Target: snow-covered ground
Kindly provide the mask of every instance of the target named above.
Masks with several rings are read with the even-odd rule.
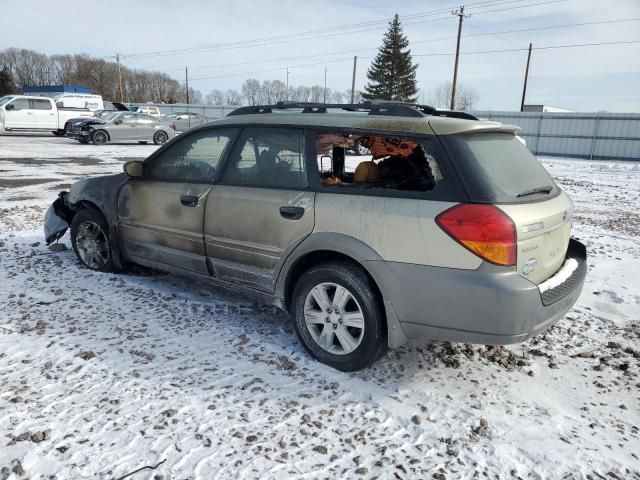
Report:
[[[133,145],[95,147],[53,137],[0,136],[0,478],[43,478],[76,479],[116,478],[150,465],[129,479],[239,478],[585,478],[640,479],[640,339],[640,168],[638,164],[546,158],[540,159],[576,201],[575,235],[587,244],[590,256],[587,282],[577,306],[552,329],[522,345],[497,348],[416,341],[392,352],[365,372],[343,374],[310,360],[297,341],[290,320],[273,308],[169,276],[138,269],[126,275],[99,274],[80,268],[71,251],[53,252],[45,247],[42,236],[42,214],[60,189],[84,176],[119,172],[125,159],[147,156],[156,147]]]

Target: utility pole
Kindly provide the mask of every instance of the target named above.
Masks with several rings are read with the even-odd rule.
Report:
[[[323,103],[326,103],[327,87],[326,88],[327,72],[327,68],[325,65],[324,78],[324,94],[323,99],[324,97]]]
[[[356,73],[357,63],[357,56],[354,56],[353,71],[352,77],[351,102],[349,103],[354,104],[355,86]]]
[[[185,66],[185,77],[186,95],[186,103],[189,104],[189,93],[188,74],[188,67]]]
[[[190,128],[190,123],[189,106],[188,108],[189,102],[189,94],[188,73],[188,68],[189,67],[185,66],[185,76],[186,96],[187,110],[188,124],[188,128]]]
[[[287,66],[286,73],[286,93],[285,98],[288,102],[289,96],[289,69]]]
[[[120,60],[119,53],[116,54],[117,65],[117,69],[119,81],[119,86],[120,102],[123,103],[124,101],[124,96],[122,78],[120,64]]]
[[[455,58],[454,73],[452,87],[451,99],[450,106],[450,110],[455,110],[455,99],[457,79],[459,57],[460,43],[462,27],[463,19],[469,16],[464,14],[464,6],[461,6],[459,10],[452,11],[451,14],[455,16],[458,16],[459,20],[457,39],[456,53]]]
[[[530,62],[532,50],[532,43],[529,44],[528,54],[525,73],[523,89],[521,104],[520,111],[523,112],[524,110],[526,90],[527,90],[527,85],[529,72]]]

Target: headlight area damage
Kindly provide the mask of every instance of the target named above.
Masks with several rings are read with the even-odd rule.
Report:
[[[60,192],[57,198],[49,207],[45,215],[44,226],[44,231],[46,243],[48,245],[55,241],[59,240],[65,233],[69,227],[74,213],[65,203],[65,198],[68,194],[68,192]]]
[[[60,239],[71,226],[75,215],[83,209],[89,209],[105,219],[109,229],[108,233],[114,253],[114,262],[119,269],[123,267],[119,253],[116,228],[117,222],[117,199],[120,188],[127,181],[127,176],[123,174],[117,174],[108,176],[96,177],[82,180],[73,184],[68,192],[61,192],[58,197],[50,206],[46,213],[44,221],[44,230],[45,240],[48,245]]]

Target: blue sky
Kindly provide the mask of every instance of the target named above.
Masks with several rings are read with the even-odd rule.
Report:
[[[205,46],[390,19],[397,12],[403,20],[415,59],[419,63],[418,86],[425,93],[452,78],[454,57],[450,54],[454,52],[457,20],[447,11],[458,7],[461,2],[404,0],[400,2],[313,0],[303,2],[238,0],[231,2],[196,0],[179,2],[159,0],[113,0],[106,2],[86,1],[78,8],[63,3],[52,10],[49,1],[23,0],[2,5],[3,17],[14,21],[4,23],[0,49],[12,46],[34,49],[46,53],[87,53],[96,56],[125,55],[124,63],[130,67],[161,70],[182,81],[185,64],[190,68],[191,85],[206,94],[212,89],[239,88],[246,78],[285,80],[288,66],[290,85],[322,84],[326,65],[328,87],[339,90],[350,89],[353,54],[359,56],[356,88],[362,89],[366,81],[366,70],[378,47],[387,25],[383,22],[367,25],[357,33],[350,29],[284,39],[276,43],[229,49],[218,48],[180,54],[135,57],[126,55],[163,50]],[[601,21],[640,18],[640,0],[569,0],[530,6],[546,0],[517,0],[482,6],[492,0],[467,2],[467,12],[472,15],[464,21],[459,81],[478,90],[479,98],[476,107],[480,109],[511,110],[519,108],[526,51],[474,54],[468,52],[527,48],[530,41],[537,47],[559,45],[640,40],[640,21],[493,34],[497,32]],[[640,111],[640,43],[629,45],[598,46],[534,51],[527,103],[540,103],[584,111]],[[411,16],[423,12],[434,12],[420,17]]]

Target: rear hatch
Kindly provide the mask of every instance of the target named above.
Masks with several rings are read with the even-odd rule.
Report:
[[[440,137],[449,152],[461,178],[469,193],[471,201],[475,203],[489,203],[499,208],[512,219],[516,227],[517,247],[517,269],[519,274],[537,284],[542,283],[557,272],[563,265],[570,238],[573,207],[571,200],[556,184],[545,169],[513,133],[486,131],[445,135]]]

